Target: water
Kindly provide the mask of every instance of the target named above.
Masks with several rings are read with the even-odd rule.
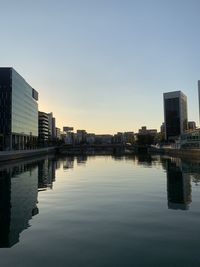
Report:
[[[36,160],[30,160],[26,162],[0,166],[0,266],[28,267],[37,266],[101,267],[164,266],[169,267],[200,266],[199,248],[200,244],[200,161],[187,161],[173,158],[134,156],[125,157],[101,156],[92,157],[79,156],[58,159],[47,157]]]

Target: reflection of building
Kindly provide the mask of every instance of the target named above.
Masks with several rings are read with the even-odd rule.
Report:
[[[77,165],[85,165],[87,161],[87,155],[81,155],[77,156]]]
[[[48,188],[52,188],[53,184],[54,180],[55,182],[55,177],[56,163],[54,160],[47,158],[39,162],[38,163],[38,190],[40,191],[45,190]]]
[[[64,160],[66,161],[63,161],[63,169],[65,170],[69,169],[73,169],[74,165],[74,157],[72,156],[73,157],[68,157]]]
[[[0,109],[1,113],[0,120],[0,150],[9,150],[16,149],[14,150],[35,148],[37,143],[38,131],[38,106],[37,102],[38,98],[38,94],[36,90],[31,87],[13,68],[0,68]]]
[[[179,136],[184,133],[187,129],[188,118],[187,117],[187,97],[180,91],[173,91],[175,92],[164,93],[164,108],[165,128],[165,136],[167,140],[173,139]]]
[[[38,213],[38,209],[36,205],[37,201],[37,196],[38,192],[37,188],[38,184],[37,174],[38,172],[36,167],[30,166],[21,165],[21,166],[10,168],[0,170],[0,247],[11,247],[16,244],[19,240],[20,233],[25,229],[29,227],[29,221],[32,217]]]
[[[171,209],[180,209],[184,210],[189,209],[189,205],[191,202],[191,188],[190,177],[187,173],[183,173],[181,169],[181,164],[180,160],[176,159],[178,160],[173,162],[169,160],[167,162],[167,182],[168,202],[168,207]]]

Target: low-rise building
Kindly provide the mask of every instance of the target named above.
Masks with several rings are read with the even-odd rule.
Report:
[[[95,135],[95,143],[98,144],[111,144],[112,142],[113,136],[109,134],[97,134],[99,135]]]
[[[179,143],[179,147],[177,148],[200,148],[200,128],[196,129],[192,131],[186,132],[183,134],[182,134],[178,143]]]
[[[151,135],[155,136],[157,133],[157,129],[147,129],[147,127],[146,126],[142,126],[140,130],[139,128],[138,134],[141,135]]]

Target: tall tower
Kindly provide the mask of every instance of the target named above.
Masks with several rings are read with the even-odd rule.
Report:
[[[164,100],[164,110],[165,130],[165,136],[166,140],[173,140],[175,139],[182,134],[187,130],[188,119],[187,112],[187,97],[180,91],[175,91],[166,93],[163,94]]]

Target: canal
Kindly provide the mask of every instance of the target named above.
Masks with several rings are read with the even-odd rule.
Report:
[[[0,266],[5,267],[59,266],[80,267],[128,267],[158,266],[193,267],[200,266],[199,248],[200,240],[200,160],[191,161],[159,156],[110,156],[83,156],[55,158],[51,156],[47,156],[22,162],[0,165]]]

